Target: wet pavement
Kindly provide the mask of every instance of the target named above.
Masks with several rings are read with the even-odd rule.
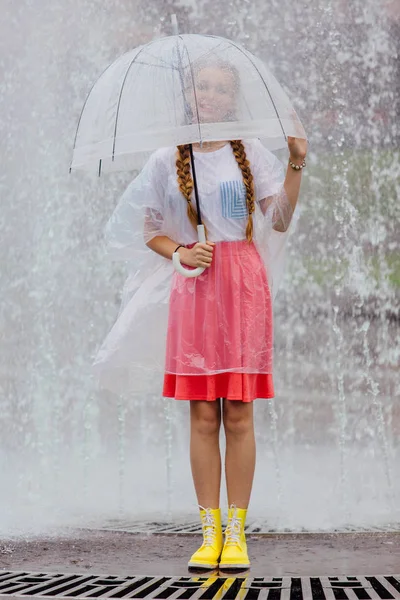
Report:
[[[40,571],[66,573],[90,573],[116,575],[151,575],[190,576],[187,566],[188,559],[201,543],[201,534],[148,534],[135,534],[122,532],[78,530],[74,529],[60,535],[22,539],[0,540],[0,571]],[[321,576],[392,575],[400,573],[400,532],[396,533],[276,534],[259,535],[253,534],[247,536],[251,569],[244,574],[251,577],[280,576]]]

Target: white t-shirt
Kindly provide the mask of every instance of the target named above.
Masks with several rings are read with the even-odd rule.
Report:
[[[246,238],[245,232],[248,219],[246,192],[241,171],[234,156],[230,143],[213,152],[194,152],[195,164],[202,219],[207,228],[208,239],[215,242],[241,240]],[[168,235],[177,242],[187,244],[197,241],[197,234],[187,215],[187,202],[179,189],[176,168],[176,148],[164,148],[155,152],[150,158],[145,168],[146,174],[146,198],[145,203],[153,209],[152,220],[154,227],[150,227],[146,241],[158,234]],[[283,186],[284,174],[282,163],[256,139],[243,142],[253,176],[256,202],[280,192]],[[190,200],[196,209],[194,189]],[[260,206],[256,204],[256,214],[261,211]]]

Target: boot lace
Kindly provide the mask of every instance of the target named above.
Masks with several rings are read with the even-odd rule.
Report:
[[[226,540],[226,545],[231,545],[240,544],[241,528],[242,523],[240,518],[236,516],[236,507],[234,507],[234,512],[225,530]]]
[[[206,511],[204,515],[202,515],[203,535],[204,539],[203,546],[212,546],[215,540],[216,526],[214,518],[211,512],[211,509],[200,506],[201,509]]]

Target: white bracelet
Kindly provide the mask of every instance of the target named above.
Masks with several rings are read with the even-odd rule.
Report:
[[[295,170],[299,170],[304,168],[305,166],[306,168],[306,162],[304,158],[303,161],[301,165],[296,165],[292,162],[291,161],[289,157],[289,165]]]

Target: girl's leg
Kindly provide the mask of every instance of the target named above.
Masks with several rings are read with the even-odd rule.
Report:
[[[192,473],[198,504],[206,508],[219,509],[221,473],[221,460],[219,442],[219,434],[221,422],[221,410],[220,399],[214,401],[190,401],[190,408],[191,431],[190,440],[190,456]]]
[[[227,488],[228,505],[234,504],[243,509],[247,509],[249,503],[254,475],[256,456],[256,449],[254,432],[253,411],[253,402],[246,403],[239,401],[230,401],[223,398],[223,420],[226,438],[226,447],[225,468]]]

